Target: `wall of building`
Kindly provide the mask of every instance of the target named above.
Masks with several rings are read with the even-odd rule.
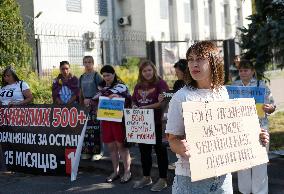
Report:
[[[108,0],[108,16],[101,16],[95,13],[96,9],[94,0],[87,0],[81,1],[81,9],[79,12],[67,10],[67,0],[50,0],[48,1],[34,0],[34,13],[43,12],[35,21],[35,30],[36,38],[40,40],[40,61],[42,69],[48,69],[58,65],[58,62],[62,60],[68,60],[72,63],[82,65],[82,57],[85,55],[93,55],[96,64],[100,64],[103,62],[101,46],[101,39],[109,39],[112,35],[112,20],[109,16],[111,15],[111,9],[110,0]],[[88,37],[85,35],[89,32],[93,33],[93,36]]]
[[[96,11],[96,4],[99,0],[81,0],[81,7],[79,12],[67,10],[67,2],[70,0],[52,0],[46,1],[38,0],[28,1],[18,0],[22,5],[23,15],[28,15],[34,21],[35,33],[35,37],[40,45],[36,48],[38,51],[39,61],[43,69],[51,68],[58,65],[59,60],[70,60],[71,63],[82,64],[81,56],[90,55],[94,56],[96,64],[121,64],[122,58],[133,56],[142,57],[146,57],[146,41],[187,41],[204,40],[208,39],[215,40],[220,40],[234,38],[238,32],[236,28],[242,25],[247,26],[249,21],[245,19],[251,12],[251,1],[231,0],[107,0],[107,16],[99,15]],[[131,24],[123,25],[119,25],[118,20],[122,17],[130,17]],[[184,48],[168,48],[170,45],[166,47],[170,50],[186,50],[187,44],[181,44]],[[88,32],[93,33],[93,37],[87,39],[86,35]],[[35,18],[33,17],[41,12],[39,17]],[[88,43],[92,43],[92,48],[89,48]]]

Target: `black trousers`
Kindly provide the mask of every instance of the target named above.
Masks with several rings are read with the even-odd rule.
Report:
[[[168,163],[168,159],[167,150],[166,146],[162,144],[162,126],[160,125],[155,125],[156,139],[156,145],[146,144],[139,144],[139,148],[140,150],[142,167],[144,176],[150,176],[152,165],[152,149],[154,145],[154,148],[156,153],[159,172],[160,179],[161,178],[167,178]]]

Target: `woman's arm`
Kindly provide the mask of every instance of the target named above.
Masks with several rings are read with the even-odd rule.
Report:
[[[168,139],[170,147],[173,152],[178,154],[184,157],[190,157],[190,150],[188,142],[185,140],[184,136],[178,136],[170,134],[168,134]]]
[[[77,95],[73,95],[69,100],[67,103],[69,105],[73,104],[73,102],[77,100]]]
[[[19,102],[18,102],[14,105],[25,105],[31,102],[32,102],[33,98],[33,96],[30,90],[31,89],[27,89],[22,92],[25,99],[23,101]]]
[[[84,99],[82,89],[80,89],[79,94],[79,104],[83,106],[84,104]]]

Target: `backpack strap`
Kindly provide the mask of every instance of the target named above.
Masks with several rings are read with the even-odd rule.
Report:
[[[26,99],[25,95],[23,93],[23,80],[20,80],[20,89],[22,94],[24,98],[25,99]]]
[[[24,81],[20,80],[20,89],[22,93],[23,91],[23,87],[22,89],[23,82]]]
[[[95,70],[94,80],[97,88],[98,88],[97,79],[96,80],[97,76],[97,72]]]
[[[86,73],[82,74],[79,78],[79,88],[81,88],[82,76]]]

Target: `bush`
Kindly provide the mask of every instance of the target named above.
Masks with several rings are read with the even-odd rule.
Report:
[[[31,63],[31,55],[32,51],[28,44],[26,39],[26,35],[23,24],[22,19],[20,15],[20,11],[19,6],[15,0],[1,0],[0,3],[0,46],[1,44],[0,51],[0,67],[4,67],[13,63],[17,65],[17,66],[26,67]]]

